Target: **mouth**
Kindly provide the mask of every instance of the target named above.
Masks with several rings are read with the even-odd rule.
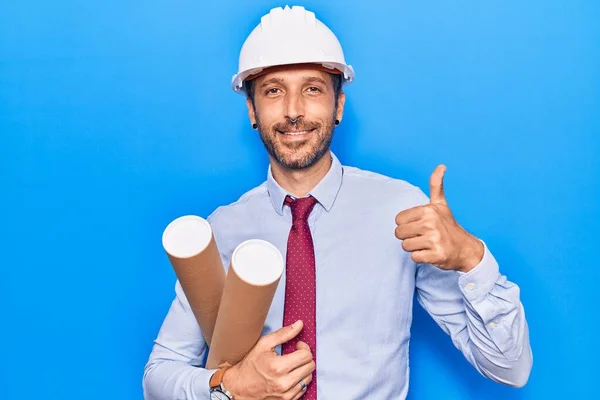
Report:
[[[285,131],[281,131],[277,130],[278,133],[288,136],[302,136],[307,135],[313,132],[316,129],[312,129],[310,130],[301,130]]]

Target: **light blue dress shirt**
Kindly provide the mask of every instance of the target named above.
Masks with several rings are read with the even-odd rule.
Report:
[[[532,365],[532,356],[524,310],[519,298],[519,287],[500,274],[498,265],[486,245],[483,261],[467,274],[441,270],[429,264],[415,264],[395,236],[395,216],[402,210],[429,203],[428,198],[420,189],[406,182],[352,167],[343,166],[332,152],[332,165],[327,174],[310,193],[318,202],[308,220],[314,241],[316,264],[316,311],[318,399],[322,400],[353,399],[405,399],[409,384],[409,346],[414,292],[419,302],[449,336],[454,344],[481,374],[495,381],[518,387],[526,383]],[[208,348],[178,281],[175,286],[176,296],[160,330],[144,372],[143,384],[145,399],[209,399],[209,379],[214,371],[202,368]],[[244,194],[237,202],[217,209],[209,218],[225,269],[236,246],[245,240],[257,238],[271,242],[279,249],[285,260],[287,240],[292,221],[290,209],[284,206],[286,191],[276,183],[269,168],[267,181]],[[265,335],[282,327],[285,286],[285,273],[278,287],[263,330]]]

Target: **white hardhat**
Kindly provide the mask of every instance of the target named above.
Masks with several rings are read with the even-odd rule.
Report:
[[[354,71],[352,67],[346,64],[342,48],[337,38],[329,28],[316,18],[314,13],[306,10],[300,6],[294,6],[290,9],[288,6],[275,8],[261,18],[261,22],[250,34],[244,43],[240,52],[238,73],[232,77],[232,89],[241,94],[244,80],[250,76],[254,77],[267,67],[296,64],[317,64],[334,73],[343,73],[343,83],[350,83],[354,78]]]

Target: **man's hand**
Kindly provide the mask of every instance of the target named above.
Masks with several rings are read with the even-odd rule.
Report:
[[[444,165],[439,165],[432,174],[430,180],[430,204],[416,207],[400,212],[396,217],[396,225],[395,234],[397,238],[403,240],[402,245],[404,250],[411,253],[411,258],[418,263],[429,263],[445,270],[456,270],[467,272],[474,268],[482,260],[484,252],[484,246],[478,239],[463,229],[454,218],[449,208],[444,194],[443,179],[446,168]]]
[[[301,379],[307,385],[312,379],[312,373],[315,369],[315,363],[309,346],[300,340],[297,344],[295,352],[280,356],[275,351],[276,346],[285,343],[298,335],[303,327],[302,321],[298,321],[293,324],[261,337],[249,354],[237,364],[226,371],[223,380],[224,387],[233,395],[235,400],[260,400],[299,399],[304,393],[300,384]]]

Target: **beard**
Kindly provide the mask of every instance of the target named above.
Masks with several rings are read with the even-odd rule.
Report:
[[[307,120],[303,117],[299,118],[294,124],[287,119],[283,122],[276,123],[269,127],[264,126],[261,122],[258,114],[256,114],[256,121],[261,139],[265,148],[270,156],[274,159],[282,166],[289,169],[305,169],[314,165],[329,151],[335,128],[335,110],[331,119],[324,124]],[[292,131],[312,131],[306,140],[286,143],[279,140],[280,136],[285,134],[279,132]]]

